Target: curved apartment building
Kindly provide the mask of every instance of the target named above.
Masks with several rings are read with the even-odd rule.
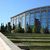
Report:
[[[48,27],[49,31],[50,29],[50,6],[43,6],[45,7],[34,8],[21,13],[16,15],[12,17],[11,18],[11,23],[16,25],[17,27],[20,21],[22,28],[26,29],[27,25],[27,24],[31,26],[32,28],[34,25],[35,18],[39,20],[41,23],[41,27],[44,28]]]

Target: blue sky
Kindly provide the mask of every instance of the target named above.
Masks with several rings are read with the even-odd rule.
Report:
[[[2,23],[7,24],[5,23],[9,22],[11,17],[20,13],[26,10],[39,7],[44,6],[50,6],[50,0],[0,0],[0,25]]]

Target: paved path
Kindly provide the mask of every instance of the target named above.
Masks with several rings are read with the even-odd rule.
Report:
[[[0,50],[22,50],[18,47],[7,38],[1,33],[0,34]]]

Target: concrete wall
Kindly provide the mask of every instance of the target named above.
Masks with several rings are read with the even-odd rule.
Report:
[[[18,47],[7,38],[1,33],[0,34],[0,50],[22,50]]]

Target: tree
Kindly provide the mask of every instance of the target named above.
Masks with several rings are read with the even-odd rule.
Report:
[[[7,25],[8,29],[8,32],[11,32],[12,29],[11,24],[12,23],[8,22],[8,27]]]
[[[27,31],[25,32],[30,33],[32,33],[32,27],[31,29],[30,24],[29,26],[27,22]]]
[[[13,30],[15,30],[15,25],[13,23]]]
[[[4,25],[5,24],[1,23],[1,32],[4,33],[5,31]]]
[[[49,33],[49,30],[47,26],[44,31],[44,33]]]
[[[21,27],[21,23],[19,21],[18,29],[18,33],[24,33],[24,29]]]
[[[5,29],[5,33],[7,33],[7,29],[8,27],[6,23]]]
[[[38,21],[40,20],[35,18],[34,30],[34,32],[39,33],[40,33],[41,25],[40,21]]]

